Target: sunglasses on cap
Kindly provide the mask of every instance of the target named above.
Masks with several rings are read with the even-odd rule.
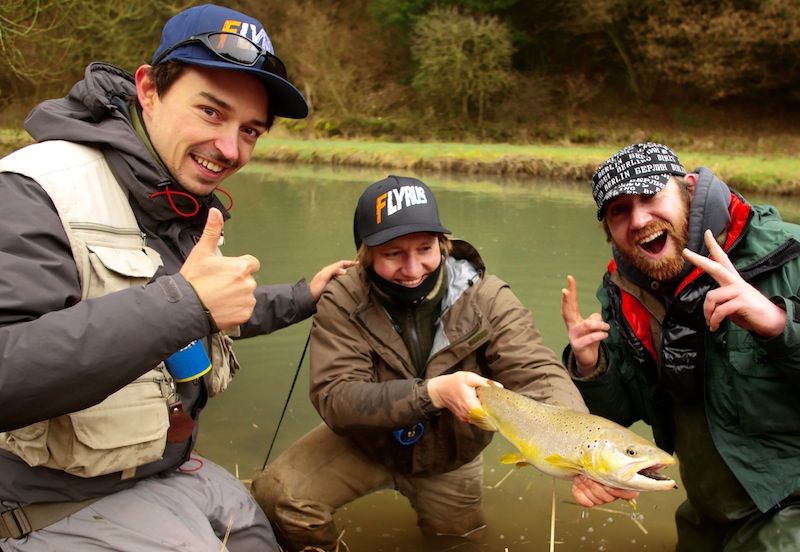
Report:
[[[201,43],[210,51],[225,61],[248,67],[252,67],[263,70],[276,75],[286,80],[287,74],[285,66],[281,60],[249,39],[235,33],[227,32],[208,32],[192,36],[174,45],[166,50],[153,61],[152,65],[157,65],[172,52],[181,47],[195,43]],[[260,67],[256,65],[263,56],[263,61]]]

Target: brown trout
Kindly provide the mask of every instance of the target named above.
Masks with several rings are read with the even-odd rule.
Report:
[[[578,473],[610,487],[635,491],[662,491],[677,488],[676,482],[658,471],[675,463],[675,459],[669,454],[630,430],[605,418],[539,402],[512,391],[497,386],[477,387],[477,394],[483,408],[475,408],[470,412],[469,421],[487,431],[497,431],[515,446],[519,452],[503,455],[499,461],[505,464],[532,465],[545,473],[558,478],[571,478]]]

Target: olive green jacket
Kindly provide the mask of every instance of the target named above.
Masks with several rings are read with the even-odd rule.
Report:
[[[453,470],[475,458],[490,441],[493,434],[460,422],[448,411],[434,408],[427,392],[426,379],[462,370],[477,373],[500,382],[505,386],[541,401],[557,402],[581,411],[587,411],[579,393],[555,354],[544,345],[531,315],[502,280],[486,274],[478,252],[466,242],[454,240],[453,254],[447,258],[448,286],[423,380],[419,377],[405,345],[385,310],[376,298],[364,270],[357,266],[330,282],[317,305],[311,337],[310,399],[325,422],[337,433],[352,438],[367,455],[391,469],[416,476],[428,476]],[[413,445],[402,445],[394,439],[391,431],[412,426],[419,422],[425,426],[422,438]]]

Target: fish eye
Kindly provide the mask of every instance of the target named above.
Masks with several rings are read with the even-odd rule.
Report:
[[[633,457],[637,456],[638,453],[636,448],[634,447],[628,447],[625,452],[626,452],[627,455]]]

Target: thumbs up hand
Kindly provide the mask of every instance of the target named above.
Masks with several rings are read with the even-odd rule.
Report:
[[[250,320],[256,302],[254,291],[257,285],[253,275],[260,269],[260,262],[250,254],[237,257],[224,257],[216,254],[224,223],[222,215],[218,209],[211,208],[202,235],[181,268],[180,272],[192,286],[202,302],[210,312],[219,329],[231,328]]]

